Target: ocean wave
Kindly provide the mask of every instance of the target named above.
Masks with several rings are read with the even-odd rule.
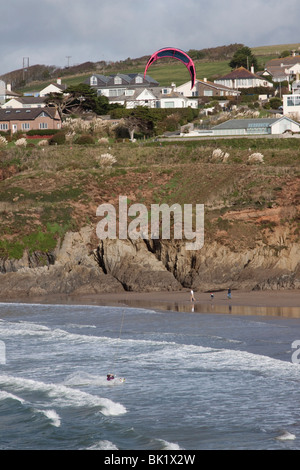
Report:
[[[296,436],[293,434],[287,431],[283,431],[280,435],[276,437],[277,440],[284,441],[295,440]]]
[[[55,410],[51,409],[47,410],[37,409],[35,411],[44,415],[50,422],[54,427],[60,427],[61,423],[61,419],[60,417]]]
[[[113,443],[107,440],[100,440],[100,441],[86,448],[86,450],[119,450]]]
[[[99,387],[100,386],[115,386],[124,384],[124,379],[115,375],[115,380],[109,381],[107,380],[107,376],[102,376],[91,374],[84,372],[76,372],[70,375],[63,381],[64,385],[71,387],[95,386]]]
[[[26,403],[25,402],[25,400],[11,393],[4,391],[0,391],[0,401],[9,399],[14,400],[22,404]]]
[[[59,384],[47,383],[21,378],[4,375],[0,375],[0,383],[3,388],[11,388],[20,392],[30,392],[34,393],[38,392],[45,395],[45,399],[51,399],[56,406],[63,407],[81,407],[100,408],[101,413],[106,416],[118,416],[126,413],[126,409],[122,404],[114,402],[109,399],[97,396]]]
[[[169,442],[165,440],[160,439],[156,440],[161,444],[161,446],[159,450],[185,450],[181,447],[176,443]]]

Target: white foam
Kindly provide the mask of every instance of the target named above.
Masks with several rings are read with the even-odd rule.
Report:
[[[0,383],[6,387],[11,387],[15,390],[22,391],[39,392],[45,394],[47,398],[51,398],[56,406],[63,407],[79,407],[83,406],[92,407],[99,407],[102,414],[106,416],[116,416],[126,413],[126,409],[122,404],[113,402],[112,400],[93,395],[79,390],[75,390],[64,385],[51,383],[49,384],[42,382],[21,378],[2,375],[0,378]]]
[[[102,440],[94,444],[87,448],[87,450],[118,450],[118,447],[117,447],[111,442],[107,440]]]
[[[162,444],[162,450],[185,450],[176,443],[173,443],[160,439],[157,440]]]
[[[60,427],[61,423],[61,419],[60,417],[55,410],[44,410],[38,409],[36,410],[38,413],[42,413],[46,418],[50,420],[51,424],[56,427]]]
[[[276,437],[277,440],[284,441],[295,440],[296,436],[294,434],[287,432],[289,431],[284,431],[282,434]]]
[[[25,400],[11,393],[4,391],[0,391],[0,400],[4,400],[9,399],[15,400],[23,404],[25,403]]]

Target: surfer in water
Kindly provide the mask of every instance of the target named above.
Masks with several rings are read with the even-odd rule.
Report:
[[[109,381],[114,379],[115,378],[113,374],[107,374],[107,380]]]

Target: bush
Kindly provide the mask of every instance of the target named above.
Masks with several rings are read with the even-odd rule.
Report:
[[[5,137],[1,136],[0,137],[0,147],[6,147],[8,142],[7,143],[7,139]]]
[[[19,138],[15,143],[15,145],[21,147],[25,147],[27,146],[27,142],[26,138],[22,137],[23,138]]]
[[[79,145],[93,145],[95,142],[92,136],[87,134],[85,134],[80,136],[76,139],[75,143]]]
[[[49,145],[61,145],[65,144],[66,140],[65,135],[65,133],[61,132],[56,134],[51,137],[49,141]]]
[[[41,136],[52,135],[56,134],[61,133],[61,130],[55,129],[37,129],[35,130],[30,130],[27,132],[26,133],[27,136],[33,136],[37,135]]]
[[[261,153],[257,153],[259,152],[251,154],[248,158],[248,162],[251,163],[264,163],[264,157]]]

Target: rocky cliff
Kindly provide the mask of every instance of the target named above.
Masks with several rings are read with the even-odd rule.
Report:
[[[291,233],[287,227],[273,230],[268,245],[262,240],[251,247],[224,245],[224,239],[211,241],[207,240],[202,249],[198,251],[187,251],[184,243],[177,241],[141,240],[137,241],[125,240],[108,240],[100,241],[95,245],[94,227],[86,226],[79,232],[68,232],[61,245],[57,246],[48,264],[44,266],[39,266],[39,252],[30,257],[25,252],[22,259],[17,261],[2,262],[2,272],[0,280],[2,298],[12,298],[28,296],[32,297],[56,294],[71,294],[76,295],[109,292],[134,291],[139,292],[171,290],[175,291],[192,286],[196,291],[220,290],[230,288],[235,289],[287,289],[300,288],[300,247],[298,242],[290,241]]]
[[[119,167],[104,169],[98,166],[98,147],[92,150],[81,148],[74,153],[74,149],[65,147],[62,151],[50,147],[44,151],[36,149],[15,155],[2,154],[3,168],[0,173],[0,297],[5,298],[59,294],[95,294],[104,292],[176,290],[192,287],[197,291],[231,289],[292,289],[300,287],[300,207],[299,148],[292,139],[248,140],[222,140],[231,157],[224,162],[210,160],[215,144],[210,141],[206,143],[180,145],[130,146],[114,144]],[[185,241],[173,240],[99,240],[96,235],[96,210],[99,204],[109,203],[117,207],[120,194],[126,194],[132,203],[142,202],[148,207],[154,202],[172,204],[203,203],[205,207],[204,247],[197,251],[186,251]],[[266,164],[248,165],[248,156],[251,151],[250,145],[264,147]]]

